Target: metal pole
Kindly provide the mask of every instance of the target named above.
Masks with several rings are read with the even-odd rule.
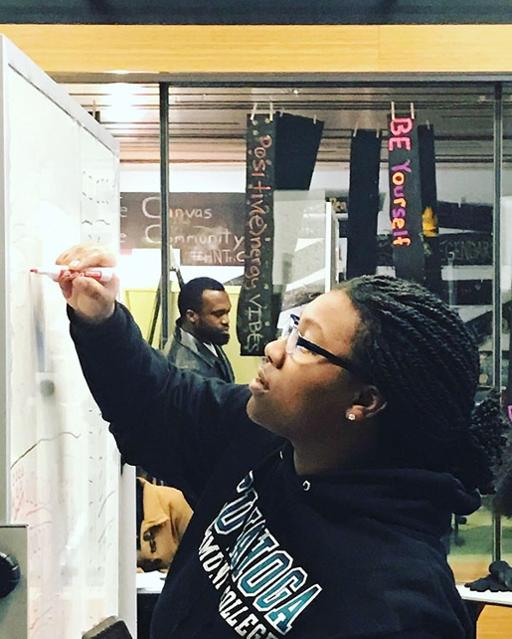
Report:
[[[501,292],[501,193],[502,159],[503,114],[502,91],[502,83],[495,83],[494,118],[494,197],[493,210],[493,277],[493,357],[494,387],[501,392],[502,385],[501,366],[502,355],[501,338],[501,321],[502,315]],[[501,518],[493,513],[493,561],[501,560]]]
[[[163,81],[159,84],[160,102],[160,187],[161,209],[161,306],[162,314],[160,348],[164,348],[169,338],[169,227],[169,83]]]

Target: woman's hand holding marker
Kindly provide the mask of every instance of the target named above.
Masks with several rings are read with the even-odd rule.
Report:
[[[102,246],[83,244],[74,246],[60,254],[56,260],[56,264],[65,266],[66,270],[58,279],[62,291],[67,302],[82,319],[94,323],[99,323],[107,319],[113,314],[115,307],[115,302],[119,287],[119,280],[114,273],[110,281],[102,283],[91,277],[83,277],[84,272],[95,267],[105,267],[110,268],[116,266],[116,259],[115,255]]]

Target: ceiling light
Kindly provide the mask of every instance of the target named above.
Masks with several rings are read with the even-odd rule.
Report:
[[[102,109],[102,118],[103,122],[131,122],[139,119],[139,114],[135,105],[136,99],[136,94],[138,89],[137,85],[124,83],[115,83],[106,86],[107,92],[104,97],[106,106]]]

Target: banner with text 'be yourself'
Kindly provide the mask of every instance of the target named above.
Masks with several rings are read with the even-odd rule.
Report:
[[[389,120],[388,152],[389,172],[391,239],[396,276],[423,283],[425,275],[425,255],[424,257],[421,187],[417,126],[413,116],[398,117],[393,113]]]

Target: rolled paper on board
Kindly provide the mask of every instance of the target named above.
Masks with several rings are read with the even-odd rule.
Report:
[[[52,265],[54,266],[42,267],[35,267],[30,269],[30,272],[37,274],[49,276],[53,281],[58,281],[64,274],[71,273],[75,273],[83,277],[88,277],[96,280],[102,283],[110,282],[114,273],[114,269],[107,267],[97,267],[85,269],[84,271],[79,271],[71,270],[68,266],[64,266]]]

